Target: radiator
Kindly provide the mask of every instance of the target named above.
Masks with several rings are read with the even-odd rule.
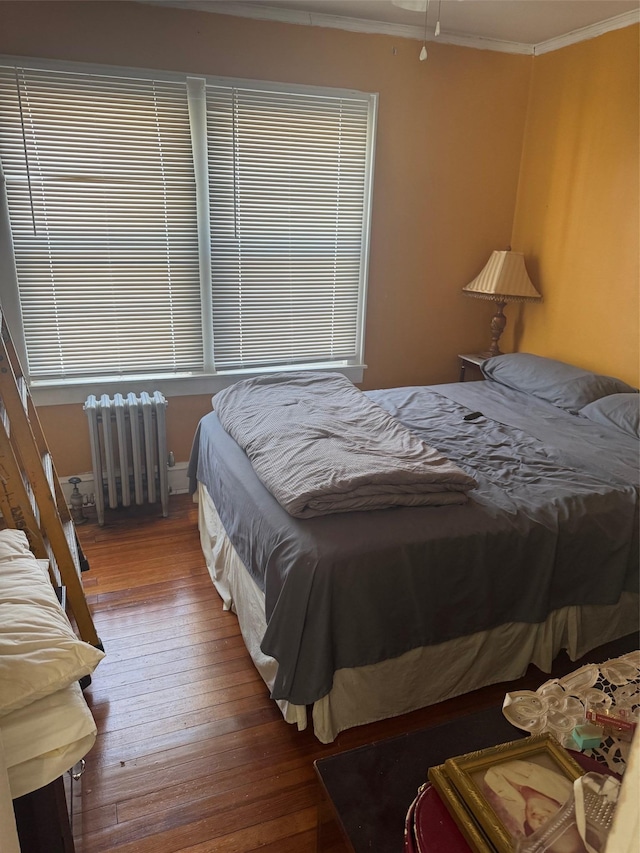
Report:
[[[143,391],[138,398],[132,392],[125,396],[115,393],[112,400],[105,394],[99,398],[90,394],[84,405],[88,420],[95,489],[95,501],[98,523],[103,526],[105,507],[113,508],[161,502],[163,516],[168,516],[168,457],[166,435],[166,399],[157,391],[151,395]]]

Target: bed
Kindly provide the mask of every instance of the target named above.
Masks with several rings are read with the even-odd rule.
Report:
[[[472,478],[476,484],[459,503],[430,506],[404,506],[297,517],[288,513],[258,477],[248,455],[222,425],[215,409],[201,420],[194,441],[190,470],[199,501],[199,528],[207,566],[225,607],[236,611],[247,649],[287,721],[304,728],[311,713],[315,735],[327,744],[346,728],[400,714],[494,683],[520,677],[531,662],[547,672],[561,648],[575,660],[594,647],[638,631],[638,398],[637,390],[616,379],[527,353],[493,358],[483,364],[484,381],[370,391],[362,395]]]
[[[12,801],[45,787],[71,768],[89,752],[96,739],[96,726],[78,681],[92,673],[104,655],[102,651],[78,639],[57,597],[48,575],[48,561],[36,559],[29,549],[26,534],[20,530],[1,530],[0,535],[0,815],[4,827],[13,826]],[[13,840],[7,835],[7,845]]]

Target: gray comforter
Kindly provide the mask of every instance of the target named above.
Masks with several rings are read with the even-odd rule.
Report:
[[[467,500],[466,492],[475,485],[475,480],[401,424],[341,374],[298,373],[279,374],[240,381],[215,395],[213,405],[222,425],[247,454],[257,475],[282,506],[293,516],[307,518],[332,513],[406,506],[460,504]]]
[[[463,505],[429,507],[404,507],[366,512],[346,512],[305,519],[294,518],[281,507],[256,476],[247,456],[220,424],[215,411],[202,418],[195,441],[190,472],[207,487],[234,548],[265,595],[266,630],[261,649],[280,663],[272,695],[302,705],[312,703],[330,691],[335,670],[378,662],[420,646],[435,644],[510,622],[540,623],[554,610],[569,605],[615,605],[623,590],[638,591],[638,442],[614,428],[603,427],[493,382],[471,382],[437,386],[392,389],[365,393],[392,416],[476,479],[477,485]],[[484,415],[468,422],[464,416],[476,410]]]

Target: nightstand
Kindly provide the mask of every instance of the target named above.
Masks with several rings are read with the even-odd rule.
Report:
[[[483,377],[480,371],[480,366],[487,357],[479,354],[459,354],[460,366],[459,381],[461,382],[465,381],[466,371],[467,367],[471,367],[477,379],[482,379]]]

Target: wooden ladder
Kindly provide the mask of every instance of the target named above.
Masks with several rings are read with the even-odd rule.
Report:
[[[53,584],[66,586],[67,603],[82,640],[102,649],[85,596],[80,572],[88,566],[77,539],[74,525],[62,491],[32,398],[3,315],[0,309],[0,510],[7,526],[25,531],[32,552],[38,558],[49,560],[49,573]]]

